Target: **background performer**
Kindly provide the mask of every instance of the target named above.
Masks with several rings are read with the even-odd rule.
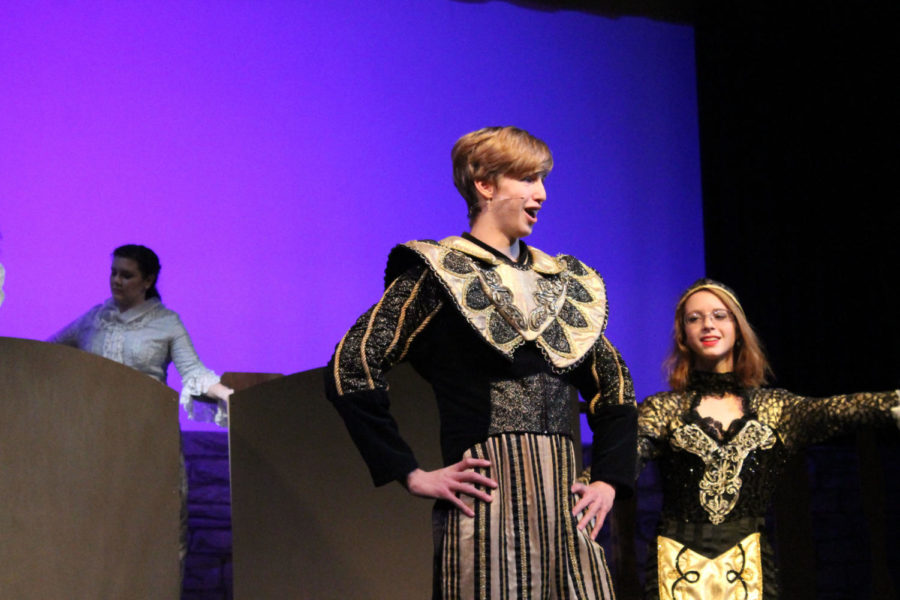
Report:
[[[702,278],[681,296],[675,311],[674,346],[668,362],[671,391],[652,396],[640,403],[639,448],[641,460],[657,459],[663,486],[663,503],[656,544],[651,544],[647,567],[646,594],[648,598],[720,600],[738,598],[769,600],[779,597],[772,550],[764,535],[764,516],[781,469],[790,455],[803,447],[862,426],[887,424],[900,401],[900,392],[860,393],[823,398],[805,398],[781,389],[761,388],[769,371],[768,362],[733,290],[715,281]]]

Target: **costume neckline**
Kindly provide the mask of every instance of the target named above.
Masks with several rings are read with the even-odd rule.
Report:
[[[690,407],[687,421],[695,423],[711,437],[721,444],[730,442],[742,429],[748,421],[756,419],[756,414],[751,411],[746,388],[741,387],[734,372],[721,373],[693,370],[689,374],[688,389],[692,394]],[[722,423],[713,417],[702,417],[697,409],[703,397],[723,397],[728,394],[739,397],[741,404],[742,416],[736,418],[731,421],[726,429]]]
[[[146,300],[140,304],[124,311],[119,310],[113,298],[109,298],[105,304],[106,312],[112,320],[118,321],[122,323],[128,323],[141,317],[160,306],[161,302],[157,296]]]
[[[736,375],[732,372],[721,373],[696,370],[691,370],[689,374],[687,389],[694,392],[698,392],[700,396],[722,396],[726,394],[741,395],[742,387],[739,383]]]
[[[512,266],[523,268],[530,266],[531,262],[531,253],[528,247],[522,240],[518,240],[519,248],[519,255],[518,259],[514,261],[510,257],[472,235],[470,232],[464,232],[460,237],[475,244],[485,251],[489,252],[494,256]]]

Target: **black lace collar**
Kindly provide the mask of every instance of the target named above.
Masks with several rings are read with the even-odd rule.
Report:
[[[692,394],[690,409],[685,420],[686,423],[695,423],[709,435],[721,443],[727,443],[741,430],[748,421],[756,419],[756,415],[751,411],[749,399],[747,390],[739,385],[738,381],[733,372],[723,373],[718,373],[699,371],[691,371],[688,384],[688,389]],[[722,423],[711,417],[702,417],[697,410],[702,398],[708,396],[720,397],[728,394],[733,394],[741,399],[743,416],[733,420],[726,430]]]
[[[698,392],[700,396],[721,396],[728,393],[736,395],[741,395],[742,389],[738,382],[737,378],[733,372],[719,373],[694,370],[690,372],[687,389],[691,391]]]

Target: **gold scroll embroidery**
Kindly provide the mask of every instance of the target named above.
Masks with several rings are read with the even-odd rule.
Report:
[[[708,512],[710,521],[714,524],[720,524],[737,503],[739,497],[742,481],[739,475],[747,455],[755,449],[769,449],[775,444],[776,436],[770,427],[754,420],[747,422],[738,434],[728,443],[721,446],[704,433],[697,425],[691,424],[677,429],[673,432],[670,443],[673,447],[680,448],[700,457],[705,465],[704,473],[699,485],[699,499],[701,506]]]

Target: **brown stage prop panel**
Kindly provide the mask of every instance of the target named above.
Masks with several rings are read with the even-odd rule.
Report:
[[[139,372],[109,360],[67,347],[27,340],[0,337],[0,598],[21,600],[57,598],[116,598],[177,599],[180,594],[178,548],[180,525],[180,443],[177,396],[173,390]]]
[[[431,529],[432,501],[412,497],[397,483],[375,489],[366,468],[336,411],[324,397],[323,369],[317,369],[261,384],[232,396],[230,430],[234,588],[235,600],[345,599],[364,600],[420,600],[431,597],[432,548]],[[429,386],[405,363],[391,372],[392,410],[403,434],[425,469],[441,466],[436,402]]]

